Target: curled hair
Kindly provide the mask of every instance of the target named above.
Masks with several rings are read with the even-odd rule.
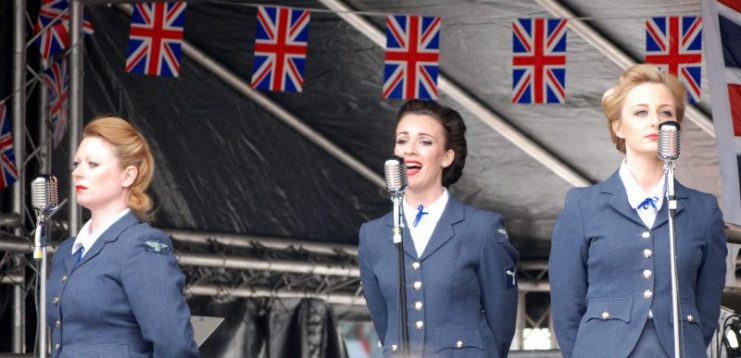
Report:
[[[122,168],[133,166],[137,169],[137,175],[128,193],[127,202],[128,206],[140,219],[149,219],[152,208],[152,201],[146,191],[150,184],[154,170],[154,160],[148,144],[142,135],[126,120],[116,117],[101,117],[95,119],[85,126],[83,133],[83,138],[98,136],[114,146],[116,156],[119,160]]]
[[[646,64],[639,64],[631,67],[621,74],[616,85],[605,92],[602,98],[602,105],[604,114],[607,119],[608,125],[612,140],[616,147],[620,152],[625,153],[625,140],[617,136],[613,129],[613,124],[620,120],[622,108],[629,92],[636,87],[645,83],[654,83],[666,85],[675,101],[676,120],[681,123],[684,115],[686,93],[684,87],[678,79],[673,75],[659,71],[654,65]]]
[[[445,130],[445,150],[454,150],[454,160],[448,167],[443,168],[442,177],[442,185],[447,187],[457,182],[461,176],[464,168],[467,155],[467,144],[465,136],[466,128],[464,121],[458,112],[451,108],[443,106],[435,101],[417,100],[416,99],[405,102],[400,109],[397,115],[397,124],[406,114],[428,115],[436,119],[442,125]]]

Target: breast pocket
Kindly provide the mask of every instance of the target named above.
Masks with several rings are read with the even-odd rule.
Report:
[[[473,327],[436,328],[434,332],[434,337],[433,348],[437,357],[464,358],[473,358],[484,357],[484,349],[479,326]]]
[[[126,344],[105,344],[107,345],[102,345],[86,347],[83,347],[77,350],[73,356],[76,358],[129,358],[128,345]]]

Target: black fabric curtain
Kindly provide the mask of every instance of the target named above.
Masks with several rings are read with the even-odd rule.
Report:
[[[225,300],[208,297],[195,297],[188,301],[192,315],[221,317],[225,320],[200,347],[200,357],[217,358],[342,358],[348,357],[344,342],[337,329],[337,321],[331,310],[331,306],[321,299],[284,299],[266,298]]]

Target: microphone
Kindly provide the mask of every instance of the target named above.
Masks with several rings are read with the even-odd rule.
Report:
[[[397,157],[393,157],[385,161],[384,166],[386,189],[389,195],[393,197],[401,195],[408,185],[408,180],[406,170],[406,166],[401,158]]]
[[[54,211],[59,204],[58,197],[58,186],[56,177],[52,176],[45,176],[47,175],[38,177],[31,182],[31,202],[33,207],[39,214],[39,216],[47,214]]]
[[[59,207],[58,196],[58,186],[56,177],[43,175],[33,180],[31,184],[31,202],[37,214],[37,226],[35,231],[34,248],[34,259],[42,260],[45,255],[45,246],[47,246],[46,227],[47,218]]]
[[[658,154],[661,159],[665,161],[673,161],[678,159],[680,152],[680,126],[678,122],[673,121],[670,121],[659,124],[658,150]]]

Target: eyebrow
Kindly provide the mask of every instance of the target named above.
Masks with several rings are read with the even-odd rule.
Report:
[[[649,107],[649,105],[645,103],[639,103],[634,105],[630,108],[643,107]],[[658,108],[662,108],[666,107],[675,108],[676,106],[672,104],[668,104],[662,104],[657,107]]]
[[[434,136],[425,132],[419,132],[418,135],[428,136],[432,138],[434,138]],[[407,131],[402,131],[398,133],[395,135],[397,136],[404,134],[407,135],[411,134]]]

